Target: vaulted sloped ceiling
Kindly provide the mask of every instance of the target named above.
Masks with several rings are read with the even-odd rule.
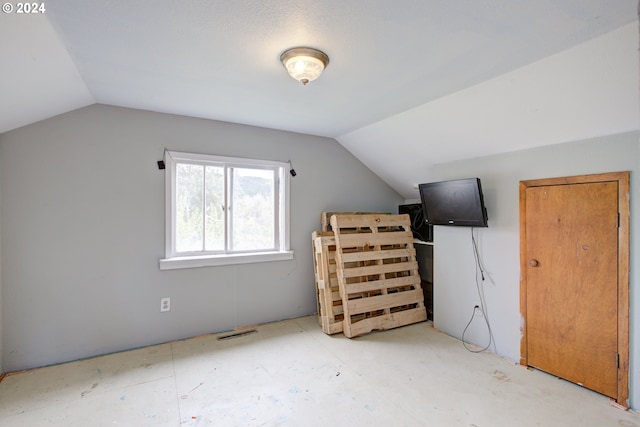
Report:
[[[640,129],[640,104],[638,42],[638,26],[635,22],[595,39],[498,77],[364,127],[339,137],[340,142],[388,183],[407,198],[418,198],[415,184],[429,181],[429,165],[560,143],[568,142],[632,131]]]
[[[405,196],[413,196],[412,183],[426,179],[425,167],[429,164],[634,129],[638,129],[638,28],[636,0],[461,0],[448,2],[432,0],[372,1],[348,0],[301,1],[285,0],[186,0],[58,0],[46,3],[46,13],[34,15],[3,13],[0,18],[0,133],[93,103],[100,103],[256,125],[335,138]],[[297,44],[322,48],[332,60],[321,78],[304,87],[288,76],[279,61],[280,52]]]
[[[83,80],[67,49],[45,15],[40,14],[24,15],[2,13],[0,19],[0,133],[91,104],[96,102]]]

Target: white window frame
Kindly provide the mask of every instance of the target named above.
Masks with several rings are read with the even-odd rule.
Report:
[[[251,159],[169,151],[165,151],[165,258],[159,260],[159,265],[161,270],[240,264],[287,260],[293,259],[294,252],[290,250],[290,224],[288,163],[268,160]],[[240,251],[228,251],[180,253],[175,250],[176,239],[175,203],[176,197],[176,167],[177,163],[224,166],[228,168],[233,167],[263,169],[272,169],[276,175],[276,200],[275,205],[276,221],[275,226],[276,232],[275,241],[276,247],[272,250]],[[228,223],[225,227],[225,240],[228,240]],[[229,189],[225,188],[225,198]]]

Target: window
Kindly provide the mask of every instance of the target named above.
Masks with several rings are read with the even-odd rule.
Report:
[[[167,152],[165,157],[166,171],[166,238],[165,259],[160,260],[160,269],[170,269],[293,259],[293,252],[289,250],[289,208],[287,163],[176,152]]]

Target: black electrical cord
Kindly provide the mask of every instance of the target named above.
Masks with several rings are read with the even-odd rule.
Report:
[[[483,282],[485,279],[484,268],[480,259],[474,232],[473,226],[471,229],[471,237],[475,263],[476,269],[475,278],[476,288],[481,306],[474,306],[471,317],[464,329],[462,335],[462,341],[464,348],[473,353],[479,353],[488,350],[494,341],[493,334],[488,318],[485,299],[480,284],[479,277]],[[489,335],[489,342],[485,347],[479,350],[474,350],[468,346],[465,337],[467,331],[473,320],[477,310],[480,310],[480,312],[485,321]]]
[[[411,225],[412,232],[421,240],[425,242],[429,240],[428,236],[423,236],[420,230],[425,224],[425,218],[424,213],[422,208],[419,208],[415,214],[412,220]]]

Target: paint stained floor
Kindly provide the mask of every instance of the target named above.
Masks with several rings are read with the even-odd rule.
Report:
[[[465,350],[459,341],[434,330],[428,322],[388,331],[374,333],[351,340],[341,335],[329,336],[323,334],[314,316],[257,326],[257,332],[231,339],[218,340],[223,334],[205,336],[9,375],[0,384],[0,426],[228,426],[492,426],[593,426],[640,427],[640,416],[611,406],[608,398],[546,374],[514,365],[492,354],[474,354]]]

